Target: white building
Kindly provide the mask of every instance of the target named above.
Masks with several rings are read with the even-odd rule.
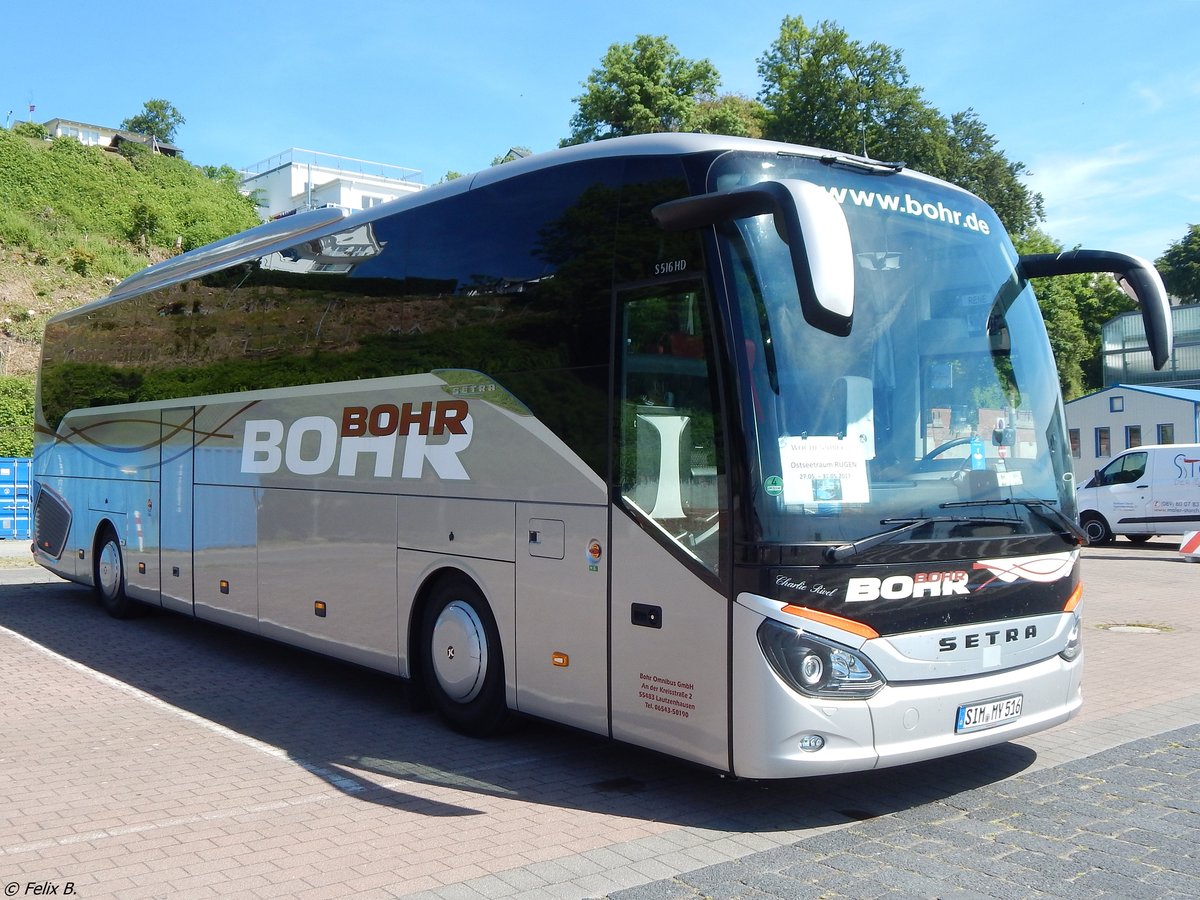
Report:
[[[1065,407],[1074,473],[1078,483],[1083,483],[1112,457],[1128,448],[1145,444],[1200,443],[1200,389],[1118,384],[1068,402]]]
[[[419,181],[420,170],[296,148],[291,148],[241,170],[243,192],[256,198],[263,219],[267,220],[300,210],[332,206],[352,211],[370,207],[425,188]]]
[[[1200,304],[1175,305],[1171,309],[1174,340],[1173,353],[1162,370],[1154,370],[1141,316],[1139,311],[1125,312],[1102,325],[1103,382],[1106,387],[1121,384],[1158,385],[1178,387],[1200,387]]]
[[[98,146],[110,150],[117,150],[122,143],[142,144],[154,151],[170,156],[182,156],[182,150],[176,145],[122,129],[58,118],[42,123],[51,138],[67,137],[75,139],[86,146]]]

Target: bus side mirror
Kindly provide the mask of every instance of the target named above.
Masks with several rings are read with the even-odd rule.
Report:
[[[1173,351],[1173,328],[1169,304],[1161,276],[1151,263],[1141,258],[1108,251],[1075,250],[1057,254],[1033,254],[1020,256],[1019,269],[1024,278],[1047,277],[1061,275],[1108,272],[1116,275],[1121,289],[1140,305],[1148,345],[1155,370],[1161,370]]]
[[[855,265],[848,224],[840,205],[827,191],[815,184],[795,179],[781,179],[667,202],[652,208],[652,215],[659,226],[668,231],[680,231],[709,226],[728,220],[772,214],[777,232],[788,246],[804,319],[812,326],[832,334],[843,336],[850,334],[853,314]]]

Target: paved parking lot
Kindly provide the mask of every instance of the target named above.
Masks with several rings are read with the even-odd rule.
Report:
[[[731,781],[660,756],[534,722],[499,740],[475,741],[448,732],[429,714],[410,711],[402,684],[374,674],[184,618],[160,613],[123,623],[107,618],[84,590],[27,567],[0,570],[0,878],[8,897],[55,893],[83,897],[532,897],[1071,896],[1200,896],[1200,682],[1198,564],[1188,564],[1165,539],[1139,547],[1124,542],[1085,551],[1086,672],[1084,712],[1053,731],[954,759],[873,773],[784,783]]]

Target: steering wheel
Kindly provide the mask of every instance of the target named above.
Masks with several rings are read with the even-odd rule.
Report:
[[[921,458],[920,463],[925,463],[931,461],[938,456],[949,450],[962,445],[970,443],[974,438],[974,436],[956,438],[941,444],[929,451]]]
[[[969,444],[976,438],[972,436],[954,438],[935,447],[924,455],[917,463],[916,469],[919,473],[926,465],[942,454],[957,447]],[[965,478],[965,474],[971,464],[971,457],[969,453],[961,463],[944,477],[949,480],[958,482]]]

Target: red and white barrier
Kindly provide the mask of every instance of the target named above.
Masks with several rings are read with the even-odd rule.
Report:
[[[1189,561],[1200,561],[1200,531],[1193,531],[1185,534],[1179,552]]]

